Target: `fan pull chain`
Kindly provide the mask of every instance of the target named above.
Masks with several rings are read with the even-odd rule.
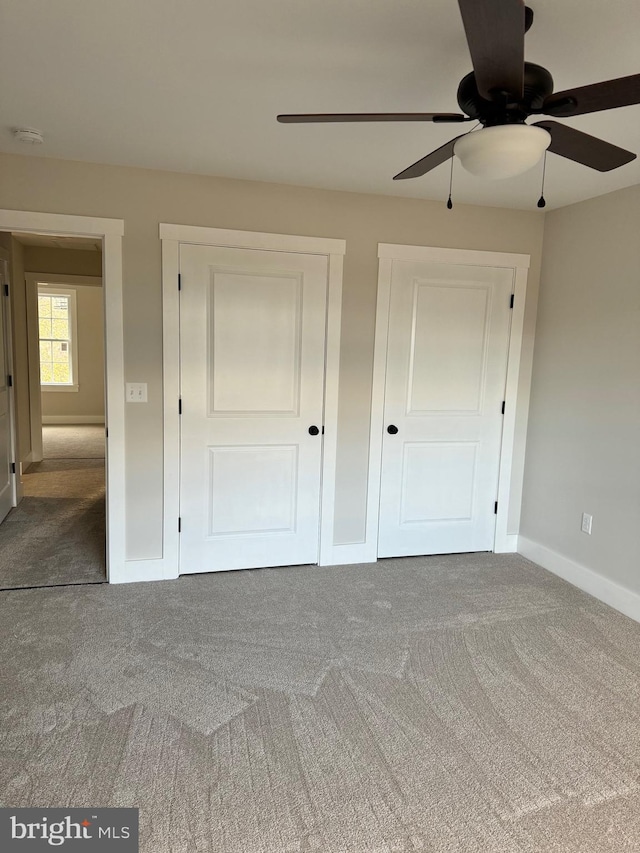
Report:
[[[543,166],[543,170],[541,191],[541,195],[537,203],[537,208],[544,208],[546,205],[546,201],[544,197],[544,186],[546,170],[546,164],[547,150],[544,154]]]
[[[449,195],[446,206],[450,210],[453,208],[453,204],[451,196],[452,195],[452,191],[453,169],[455,156],[452,153],[451,161],[450,176]]]

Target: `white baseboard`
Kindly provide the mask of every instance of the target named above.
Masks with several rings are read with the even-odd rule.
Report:
[[[518,534],[506,534],[502,543],[500,545],[497,541],[494,550],[495,553],[518,553]]]
[[[109,584],[118,584],[173,579],[178,577],[177,567],[172,566],[163,558],[144,560],[126,560],[122,566],[112,567],[109,577]]]
[[[322,554],[319,565],[344,565],[377,562],[377,543],[372,544],[364,542],[333,545]],[[496,546],[495,553],[516,553],[518,549],[518,534],[507,534],[500,547]]]
[[[365,542],[358,543],[340,544],[333,546],[321,555],[319,565],[345,565],[363,563],[372,563],[377,561],[377,556]]]
[[[64,425],[87,424],[104,424],[105,420],[104,415],[64,415],[60,416],[42,415],[42,421],[43,425]]]
[[[640,595],[610,579],[603,576],[563,555],[525,537],[518,536],[518,552],[525,557],[636,621],[640,622]]]

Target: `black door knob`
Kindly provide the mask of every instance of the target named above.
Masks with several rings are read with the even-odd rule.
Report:
[[[318,435],[320,431],[318,427],[314,425],[313,425],[309,427],[308,431],[310,435],[314,436]]]
[[[387,428],[387,432],[392,435],[394,435],[398,433],[398,429],[396,425],[390,424]]]

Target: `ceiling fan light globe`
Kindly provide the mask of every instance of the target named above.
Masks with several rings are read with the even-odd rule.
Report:
[[[522,124],[509,124],[489,127],[467,134],[456,141],[454,151],[464,169],[475,176],[491,179],[504,179],[520,175],[532,168],[538,163],[551,142],[551,135],[543,128]]]

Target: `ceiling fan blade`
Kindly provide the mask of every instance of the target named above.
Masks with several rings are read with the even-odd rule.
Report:
[[[551,143],[548,150],[554,153],[602,172],[609,171],[630,162],[636,158],[636,154],[625,150],[605,141],[554,121],[542,121],[534,124],[543,128],[551,134]]]
[[[400,180],[419,177],[430,171],[453,156],[455,142],[461,137],[458,136],[419,160],[406,169],[394,176],[393,180]]]
[[[277,116],[277,121],[281,123],[308,123],[341,122],[397,122],[430,121],[438,123],[454,123],[472,120],[462,114],[452,113],[358,113],[352,114],[347,113],[343,114],[286,114]]]
[[[568,117],[620,107],[632,105],[640,103],[640,74],[636,74],[625,77],[554,93],[545,99],[542,110],[546,114],[561,117]]]
[[[458,0],[472,61],[477,87],[481,96],[490,101],[497,92],[507,92],[517,100],[523,98],[525,15],[525,6],[523,0]]]

